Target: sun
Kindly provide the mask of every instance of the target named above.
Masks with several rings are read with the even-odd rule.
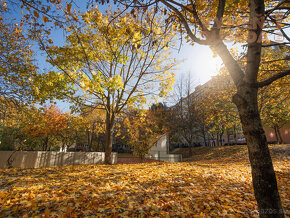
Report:
[[[197,57],[197,64],[195,67],[199,69],[198,72],[198,74],[200,78],[202,81],[206,81],[208,80],[213,76],[217,75],[221,66],[222,62],[220,58],[218,57],[213,57],[213,55],[211,51],[203,51]]]
[[[196,45],[195,46],[187,45],[188,46],[184,46],[184,47],[180,53],[181,54],[184,61],[181,65],[180,63],[179,71],[183,72],[183,73],[187,72],[191,72],[193,80],[195,80],[197,83],[202,84],[206,82],[212,78],[210,77],[217,75],[222,65],[222,60],[218,57],[214,57],[212,52],[210,48],[206,46]]]

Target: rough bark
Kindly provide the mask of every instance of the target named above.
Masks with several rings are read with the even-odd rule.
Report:
[[[242,85],[238,88],[238,92],[233,97],[233,101],[237,106],[242,124],[244,134],[247,140],[247,145],[252,171],[252,177],[255,196],[257,201],[260,215],[260,217],[284,217],[284,215],[278,190],[276,178],[265,134],[263,130],[257,103],[257,88],[253,88],[246,85]]]

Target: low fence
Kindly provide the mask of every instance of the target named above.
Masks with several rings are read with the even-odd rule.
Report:
[[[182,155],[180,154],[163,154],[158,153],[156,154],[150,154],[146,156],[148,158],[161,161],[177,162],[181,162],[182,160]]]
[[[8,168],[8,164],[7,160],[8,160],[10,156],[10,163],[13,168],[35,168],[44,167],[61,166],[72,165],[87,164],[91,164],[104,163],[105,157],[105,152],[70,152],[36,151],[0,151],[0,168]],[[112,155],[112,163],[115,164],[117,163],[117,153],[113,152]],[[12,152],[14,154],[11,156]]]

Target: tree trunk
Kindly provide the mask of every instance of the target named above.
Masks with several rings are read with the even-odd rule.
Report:
[[[211,146],[209,135],[207,137],[207,146],[211,147],[209,146]]]
[[[224,132],[223,130],[221,134],[219,134],[220,146],[221,146],[225,145],[223,143],[223,139],[222,138],[224,134]]]
[[[278,126],[277,127],[277,131],[279,138],[279,144],[284,144],[283,138],[282,138],[280,130]]]
[[[277,143],[279,144],[279,138],[275,124],[273,127],[274,130]]]
[[[283,144],[283,142],[280,131],[278,125],[274,125],[275,134],[277,141],[278,144]]]
[[[44,140],[44,145],[43,148],[44,146],[44,151],[47,151],[48,147],[48,136],[46,136],[46,138]]]
[[[228,130],[227,131],[227,145],[230,145],[230,134]]]
[[[238,87],[238,93],[233,96],[233,101],[238,108],[239,114],[242,124],[244,134],[246,138],[250,162],[251,164],[253,185],[255,197],[258,204],[260,217],[284,217],[282,206],[278,190],[276,178],[265,134],[261,122],[260,115],[258,111],[257,96],[257,88],[250,87],[249,85],[244,84]]]
[[[221,145],[219,143],[219,134],[220,133],[216,132],[216,142],[217,142],[216,146],[217,146]]]
[[[87,144],[89,148],[90,146],[90,132],[88,127],[87,129]]]
[[[109,113],[106,113],[106,140],[105,157],[105,164],[112,164],[112,150],[113,132],[113,124],[112,119]]]
[[[205,132],[203,130],[202,134],[204,143],[204,146],[207,146],[207,142]]]
[[[237,145],[238,144],[237,139],[237,135],[236,126],[234,124],[234,135],[235,145]]]
[[[63,139],[62,144],[62,152],[64,152],[65,148],[65,141]]]

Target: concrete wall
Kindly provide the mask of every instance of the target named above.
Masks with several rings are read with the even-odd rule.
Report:
[[[64,152],[32,151],[18,151],[13,154],[12,159],[14,159],[12,166],[16,168],[37,168],[42,167],[63,166],[68,165],[89,164],[104,163],[105,156],[105,152]],[[14,151],[0,151],[0,168],[7,168],[7,160]],[[117,153],[113,152],[112,157],[113,164],[117,164]]]
[[[163,134],[163,135],[159,137],[158,141],[152,146],[149,153],[156,153],[161,152],[163,154],[168,154],[169,152],[169,143],[168,134]]]
[[[168,134],[163,134],[165,135],[160,136],[158,140],[152,147],[149,152],[149,154],[145,157],[157,160],[167,161],[174,162],[178,162],[182,161],[182,155],[180,154],[169,154],[169,138]]]
[[[151,154],[147,156],[149,157],[147,158],[158,160],[164,161],[175,162],[181,162],[182,160],[182,155],[180,154],[165,154],[167,155],[159,154]]]

